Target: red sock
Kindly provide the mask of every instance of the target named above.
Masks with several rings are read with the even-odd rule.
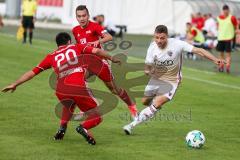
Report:
[[[135,104],[131,106],[128,106],[130,112],[132,117],[136,117],[138,113],[138,111]]]
[[[124,89],[121,89],[121,91],[119,95],[118,96],[129,106],[135,105],[134,104],[127,93]]]
[[[63,106],[62,111],[62,115],[60,123],[61,126],[67,126],[67,124],[71,118],[73,113],[74,113],[75,106],[69,107]]]
[[[230,64],[227,64],[226,67],[226,72],[229,73],[230,73]]]
[[[92,128],[97,126],[98,125],[102,122],[102,118],[101,117],[97,115],[98,116],[94,115],[96,116],[89,116],[85,121],[81,123],[82,127],[88,130]]]

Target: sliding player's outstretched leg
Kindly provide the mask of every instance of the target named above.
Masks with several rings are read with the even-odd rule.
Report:
[[[160,110],[163,104],[169,101],[169,99],[167,97],[163,96],[156,96],[152,104],[147,107],[140,112],[137,118],[133,120],[130,124],[124,126],[123,129],[126,134],[129,135],[132,133],[132,129],[139,124],[148,120],[154,117],[158,110]],[[150,101],[148,100],[153,98],[148,97],[144,97],[143,100],[145,105],[146,101]]]

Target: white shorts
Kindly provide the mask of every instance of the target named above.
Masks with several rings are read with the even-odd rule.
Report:
[[[149,97],[153,97],[157,96],[162,95],[166,97],[170,100],[172,99],[175,94],[176,91],[178,87],[178,83],[175,83],[167,81],[158,80],[158,79],[151,78],[146,87],[144,92],[144,96]]]

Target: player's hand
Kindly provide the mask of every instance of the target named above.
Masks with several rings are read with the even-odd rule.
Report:
[[[150,76],[154,75],[154,71],[155,73],[154,69],[150,69],[152,70],[144,70],[145,75]]]
[[[87,43],[89,44],[94,47],[95,47],[95,48],[99,46],[100,42],[99,40],[96,41]]]
[[[226,64],[226,61],[221,59],[217,59],[213,62],[218,65],[222,65]]]
[[[33,17],[33,18],[32,22],[35,23],[36,21],[36,17]]]
[[[8,86],[7,86],[1,90],[3,91],[1,92],[5,92],[3,93],[10,91],[11,91],[12,94],[16,89],[16,85],[12,84]]]
[[[117,64],[121,65],[121,60],[114,56],[111,58],[111,60],[113,63],[117,63]]]
[[[150,71],[148,70],[146,70],[144,71],[145,75],[149,76],[150,75]]]

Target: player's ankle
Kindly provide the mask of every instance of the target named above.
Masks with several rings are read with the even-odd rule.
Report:
[[[67,128],[67,125],[60,125],[59,130],[62,131],[66,132]]]

